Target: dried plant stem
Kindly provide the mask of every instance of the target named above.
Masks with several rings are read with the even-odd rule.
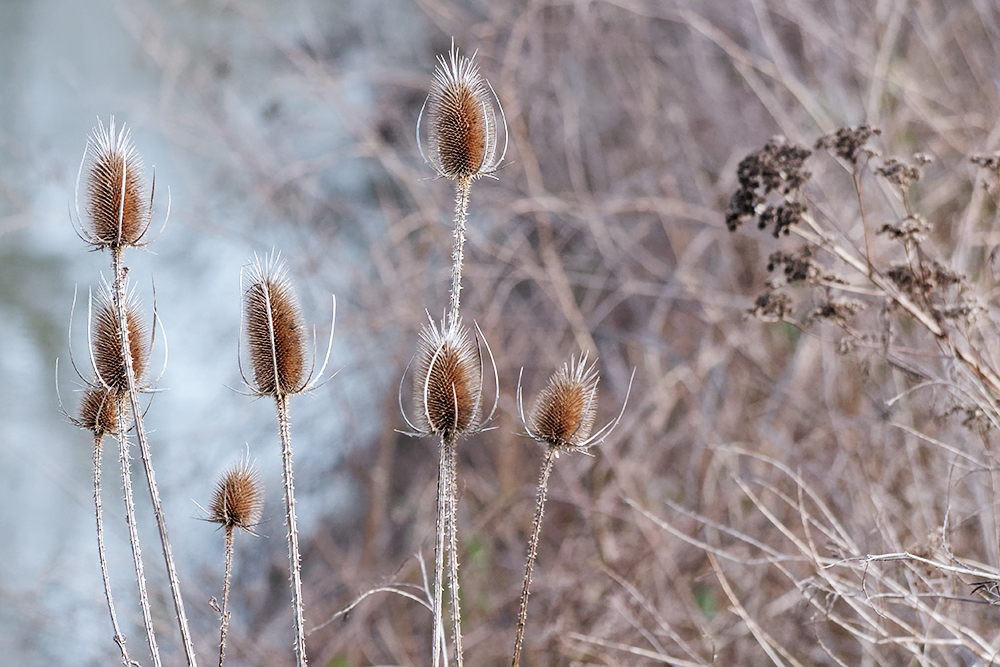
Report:
[[[451,480],[444,440],[442,440],[439,453],[439,465],[437,487],[437,496],[435,540],[435,561],[433,601],[433,624],[432,635],[433,639],[432,660],[432,667],[440,667],[442,645],[445,644],[443,625],[442,599],[443,595],[443,577],[446,534],[446,526],[449,522],[450,510],[450,491]]]
[[[226,639],[230,614],[228,608],[228,600],[230,588],[232,559],[233,555],[233,550],[234,530],[233,526],[226,526],[226,563],[224,585],[223,602],[221,615],[219,667],[224,667]]]
[[[305,667],[307,663],[305,645],[304,622],[304,608],[302,596],[301,569],[296,522],[293,477],[289,408],[289,395],[280,393],[275,397],[282,452],[283,479],[285,490],[286,522],[288,529],[288,535],[290,578],[293,596],[292,601],[295,637],[296,667]]]
[[[456,665],[462,667],[463,661],[460,603],[460,593],[458,573],[459,564],[457,542],[457,467],[456,444],[454,439],[450,440],[443,440],[442,457],[445,461],[448,476],[446,493],[448,558],[449,564],[449,582]]]
[[[98,547],[100,561],[106,597],[110,616],[114,631],[114,639],[121,652],[122,662],[125,667],[132,667],[126,648],[126,639],[119,626],[111,589],[104,542],[103,517],[103,510],[101,492],[101,465],[103,446],[103,435],[94,435],[94,492]]]
[[[137,527],[135,517],[135,510],[131,480],[129,445],[127,434],[127,421],[124,400],[120,400],[117,412],[118,424],[118,438],[120,446],[120,461],[126,510],[126,518],[136,575],[140,605],[154,667],[161,667],[161,662],[152,620]]]
[[[114,274],[114,303],[119,323],[120,342],[125,366],[128,389],[128,396],[136,434],[161,543],[170,588],[179,625],[188,667],[198,667],[189,630],[167,528],[151,460],[151,453],[143,422],[143,412],[139,403],[138,392],[129,338],[129,329],[126,316],[126,300],[125,269],[122,262],[122,248],[113,248],[112,253],[112,263]],[[124,419],[125,410],[119,409],[119,420]]]
[[[540,474],[532,532],[529,544],[518,618],[515,646],[512,661],[512,667],[518,667],[526,624],[527,608],[532,571],[537,554],[537,550],[545,504],[547,496],[547,486],[557,450],[553,446],[547,447]]]
[[[471,177],[459,177],[456,182],[454,246],[452,256],[453,263],[449,318],[451,323],[456,322],[459,314],[460,294],[462,287],[462,271],[464,255],[465,231],[471,181]]]

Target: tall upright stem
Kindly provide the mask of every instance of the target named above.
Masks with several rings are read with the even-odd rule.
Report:
[[[436,502],[435,557],[433,604],[433,630],[432,667],[440,667],[442,644],[444,644],[442,601],[443,592],[444,561],[446,546],[446,528],[450,514],[450,473],[445,442],[443,438],[439,450],[439,463]]]
[[[153,625],[147,589],[136,521],[131,478],[129,444],[127,433],[127,418],[124,399],[116,399],[119,403],[117,407],[118,437],[120,448],[120,462],[126,511],[126,519],[132,551],[142,615],[154,667],[162,667]]]
[[[449,322],[454,323],[457,319],[459,314],[460,294],[462,287],[462,270],[464,259],[465,230],[471,182],[470,177],[461,177],[456,182],[455,217],[454,243],[452,257],[453,264],[452,275],[452,284],[450,296]]]
[[[305,667],[307,663],[304,633],[304,607],[302,597],[301,570],[295,510],[289,407],[289,395],[279,394],[275,397],[277,409],[277,415],[282,452],[283,479],[285,491],[286,523],[288,527],[288,536],[290,575],[290,581],[293,595],[292,602],[294,622],[296,667]]]
[[[103,445],[103,435],[94,434],[94,492],[98,547],[100,561],[106,597],[110,616],[114,631],[114,639],[121,652],[122,663],[126,667],[132,667],[126,648],[126,639],[120,628],[118,621],[112,594],[104,541],[102,496],[101,491],[101,465]],[[106,400],[114,400],[110,398]]]
[[[446,463],[448,477],[447,500],[447,532],[451,610],[456,663],[458,667],[463,667],[463,656],[460,605],[460,593],[458,573],[459,563],[457,543],[457,485],[456,444],[453,438],[451,441],[443,441],[442,457]]]
[[[166,524],[151,458],[151,453],[143,422],[143,414],[139,400],[129,338],[130,334],[126,314],[126,298],[125,271],[122,261],[122,248],[112,248],[112,262],[114,274],[114,299],[119,326],[120,341],[126,373],[129,402],[155,517],[157,524],[171,592],[188,666],[197,667],[197,661],[194,652]]]
[[[223,604],[221,614],[220,644],[219,667],[224,667],[226,639],[230,614],[228,610],[228,600],[230,588],[233,547],[234,531],[233,527],[226,525],[226,561],[224,585]]]
[[[519,612],[515,645],[512,661],[512,667],[518,667],[526,624],[527,608],[532,572],[537,553],[537,549],[546,499],[548,480],[551,472],[556,451],[554,447],[548,446],[546,451],[541,470],[539,480],[532,534],[530,539]]]

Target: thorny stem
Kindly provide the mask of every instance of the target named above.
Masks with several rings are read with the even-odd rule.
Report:
[[[288,528],[288,535],[290,578],[293,596],[292,601],[295,638],[296,667],[305,667],[307,663],[305,645],[304,622],[304,610],[301,579],[301,569],[295,511],[289,407],[289,395],[278,393],[276,397],[277,417],[282,450],[283,479],[285,490],[286,524]]]
[[[459,564],[457,542],[457,477],[456,444],[454,438],[449,441],[443,441],[442,458],[445,459],[448,472],[447,504],[447,531],[449,570],[449,582],[456,665],[462,667],[463,657],[460,606],[460,594],[458,572]]]
[[[114,274],[114,299],[119,326],[121,348],[126,372],[128,395],[136,433],[158,529],[169,582],[188,666],[197,667],[197,662],[191,639],[164,515],[151,460],[151,453],[143,421],[143,414],[139,401],[129,338],[129,329],[126,316],[126,300],[125,269],[122,262],[122,247],[114,247],[112,251],[112,263]],[[120,416],[125,411],[119,410]]]
[[[94,492],[98,547],[105,591],[110,616],[114,631],[114,639],[121,652],[122,662],[125,667],[132,667],[126,648],[126,639],[119,626],[111,589],[104,542],[103,515],[101,492],[101,464],[103,445],[103,435],[94,435]]]
[[[452,256],[453,263],[452,274],[452,284],[450,296],[450,309],[449,313],[450,323],[456,322],[459,314],[460,294],[462,287],[462,271],[464,255],[465,231],[469,198],[469,194],[471,187],[471,177],[460,177],[456,182],[454,246]]]
[[[441,648],[444,643],[443,630],[443,616],[442,607],[444,558],[446,535],[446,527],[450,513],[450,474],[445,442],[443,438],[439,451],[439,463],[437,487],[437,497],[435,539],[435,569],[434,573],[432,651],[432,667],[439,667],[441,658]]]
[[[219,667],[223,667],[225,658],[225,650],[228,626],[230,615],[228,608],[228,600],[230,588],[232,558],[233,554],[233,547],[234,531],[232,526],[226,526],[226,564],[224,584],[223,602],[221,616]]]
[[[550,445],[546,450],[539,478],[537,498],[531,538],[530,538],[524,579],[521,597],[512,667],[517,667],[519,663],[526,623],[527,609],[532,572],[537,554],[537,550],[547,493],[548,480],[552,469],[555,455],[557,450]]]
[[[152,620],[137,527],[135,517],[135,510],[131,480],[129,445],[127,434],[127,420],[124,399],[116,399],[119,403],[117,411],[118,423],[117,431],[120,448],[120,463],[121,467],[126,511],[126,519],[133,556],[141,610],[154,667],[160,667],[161,663]]]

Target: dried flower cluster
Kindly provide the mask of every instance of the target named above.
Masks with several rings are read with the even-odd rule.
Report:
[[[122,329],[112,295],[105,289],[99,298],[97,309],[92,322],[93,356],[95,369],[101,383],[121,395],[129,390],[124,356],[122,352],[121,339]],[[137,383],[141,380],[145,373],[149,352],[146,327],[133,292],[133,296],[124,304],[129,346],[134,377]]]
[[[306,370],[306,331],[300,309],[284,267],[273,255],[265,261],[256,260],[249,265],[249,284],[244,290],[244,311],[247,340],[254,378],[253,388],[260,394],[272,396],[298,393],[303,390],[308,381]]]
[[[209,520],[228,529],[238,528],[251,533],[260,520],[263,508],[263,488],[259,473],[248,461],[242,460],[224,474],[217,483],[209,510]]]
[[[594,426],[597,409],[597,392],[599,377],[595,363],[588,366],[584,357],[564,365],[552,375],[544,389],[539,393],[526,425],[528,433],[537,440],[562,449],[572,449],[586,442]]]
[[[483,361],[478,346],[459,319],[448,324],[442,323],[440,328],[432,321],[425,325],[420,334],[415,364],[413,395],[416,413],[415,429],[420,433],[437,435],[450,441],[478,430],[482,413]]]

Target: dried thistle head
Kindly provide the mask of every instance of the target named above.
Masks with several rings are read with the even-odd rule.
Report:
[[[113,116],[106,128],[101,121],[88,139],[85,161],[86,169],[86,212],[90,223],[82,229],[85,240],[99,249],[141,245],[150,221],[151,202],[146,198],[142,160],[131,140],[130,131],[124,126],[117,133]]]
[[[503,160],[506,149],[497,156],[499,128],[494,107],[494,99],[500,112],[504,136],[506,144],[506,125],[502,108],[488,83],[481,76],[478,67],[471,58],[460,56],[453,42],[448,58],[440,54],[429,92],[417,124],[417,141],[423,158],[440,176],[451,179],[473,179],[495,172]],[[427,115],[427,131],[429,155],[424,153],[420,140],[422,119],[425,111]]]
[[[246,334],[254,378],[253,389],[260,394],[274,396],[298,393],[304,390],[309,380],[306,370],[306,331],[300,308],[284,266],[275,254],[262,260],[256,258],[247,266],[249,283],[243,291]]]
[[[552,375],[544,389],[539,393],[526,424],[529,434],[535,439],[553,446],[565,449],[584,447],[596,421],[599,374],[595,362],[587,366],[587,357],[584,355],[565,364]]]
[[[217,483],[209,510],[209,521],[223,525],[227,530],[239,528],[253,534],[253,528],[260,522],[263,506],[263,487],[258,470],[247,459],[243,459],[223,474]]]
[[[84,392],[77,417],[71,419],[77,426],[92,431],[96,437],[102,437],[107,434],[116,435],[118,430],[118,406],[114,394],[107,389],[100,387],[88,387]]]
[[[110,290],[106,284],[100,291],[96,311],[92,318],[92,358],[100,386],[119,394],[129,391],[124,355],[122,351],[121,336],[122,330]],[[128,342],[135,382],[140,384],[146,370],[149,356],[149,343],[147,339],[147,330],[135,296],[135,291],[131,291],[124,304],[126,329],[128,334]]]
[[[436,435],[451,440],[477,431],[481,423],[483,380],[483,362],[479,347],[470,334],[469,329],[461,325],[459,318],[446,325],[442,322],[440,330],[432,319],[421,331],[415,361],[413,380],[414,405],[417,413],[414,428],[420,435]]]

